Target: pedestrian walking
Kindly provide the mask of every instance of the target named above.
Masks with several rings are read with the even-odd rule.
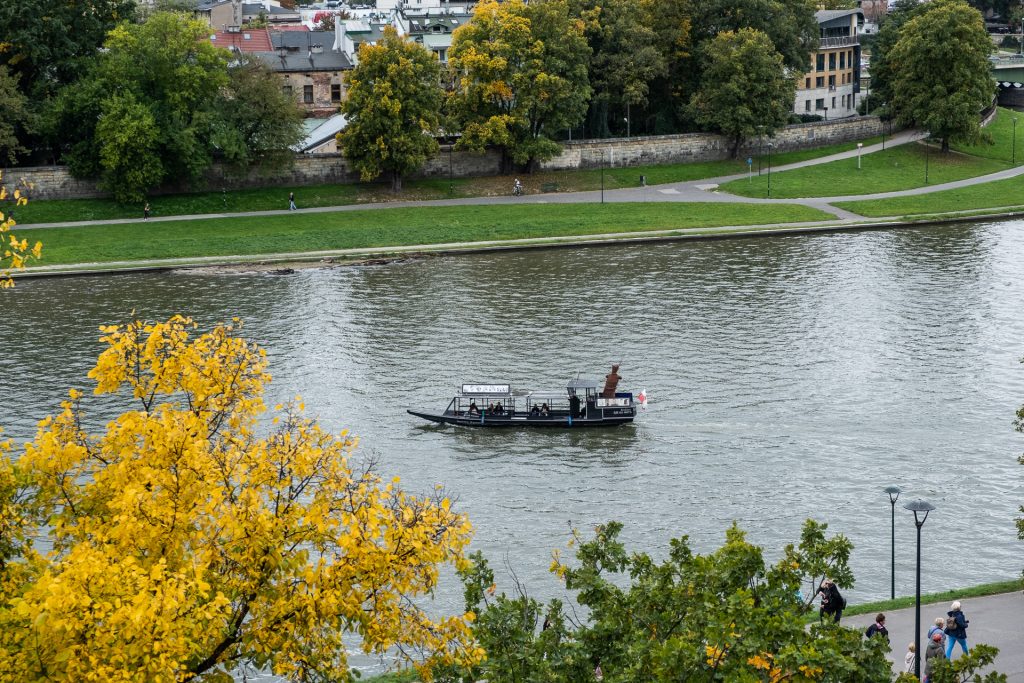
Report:
[[[294,192],[290,192],[289,195],[289,210],[293,211],[298,209],[297,208],[294,199]]]
[[[932,673],[934,665],[939,661],[946,658],[941,644],[941,635],[935,634],[929,642],[926,651],[925,656],[924,683],[927,683]]]
[[[947,613],[945,632],[947,639],[945,654],[946,658],[951,658],[953,649],[956,643],[960,644],[964,655],[969,652],[966,640],[966,630],[969,623],[961,609],[961,602],[955,601],[951,604],[951,608]]]
[[[927,640],[930,641],[935,633],[939,633],[940,635],[943,648],[945,648],[946,642],[945,626],[946,620],[944,617],[936,617],[934,624],[929,630],[927,634]]]
[[[834,582],[826,577],[822,582],[817,592],[821,597],[819,617],[823,621],[826,615],[830,617],[835,623],[839,623],[843,611],[846,607],[846,599],[842,596]]]
[[[144,216],[144,220],[148,220],[149,219],[151,210],[150,205],[147,201],[144,205],[143,210]]]
[[[910,643],[908,646],[908,650],[905,656],[905,666],[904,671],[909,674],[913,674],[916,660],[916,647],[915,643]]]
[[[868,627],[865,635],[869,638],[879,635],[884,638],[886,642],[889,642],[889,634],[885,626],[886,616],[882,613],[877,614],[875,622]]]

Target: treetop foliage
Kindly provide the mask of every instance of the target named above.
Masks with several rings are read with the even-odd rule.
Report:
[[[463,554],[470,537],[470,524],[439,490],[425,497],[414,496],[351,461],[356,440],[346,432],[329,434],[304,415],[300,400],[274,408],[270,433],[258,434],[268,373],[264,350],[239,336],[236,322],[199,334],[193,321],[176,316],[165,322],[102,327],[103,350],[89,376],[95,383],[94,395],[137,404],[96,432],[89,431],[85,394],[73,389],[57,414],[44,419],[20,459],[0,458],[0,681],[225,681],[238,667],[265,670],[299,681],[350,680],[344,634],[357,634],[365,652],[424,652],[425,664],[473,663],[482,656],[469,635],[470,614],[431,619],[413,601],[437,585],[440,564],[467,567]],[[46,539],[40,551],[32,541]]]
[[[630,552],[618,538],[623,527],[615,521],[597,528],[589,540],[574,531],[575,562],[565,562],[557,553],[551,567],[586,610],[582,613],[565,608],[558,599],[541,606],[517,581],[513,596],[497,592],[493,573],[480,555],[474,555],[472,569],[462,571],[467,607],[477,615],[473,629],[488,659],[471,668],[439,671],[438,680],[532,681],[567,683],[593,679],[598,667],[605,681],[620,683],[691,680],[754,681],[888,681],[887,647],[882,639],[865,640],[860,633],[829,623],[806,628],[804,617],[809,608],[799,589],[824,569],[845,585],[853,583],[847,562],[852,545],[844,536],[826,537],[827,525],[807,521],[800,544],[788,546],[775,564],[766,564],[761,549],[747,542],[744,532],[734,525],[726,533],[724,546],[706,555],[694,553],[686,537],[671,540],[666,560],[658,562],[645,553]]]

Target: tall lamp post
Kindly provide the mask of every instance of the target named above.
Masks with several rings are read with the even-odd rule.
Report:
[[[767,143],[768,157],[768,164],[767,187],[767,195],[769,199],[771,196],[771,154],[773,145],[772,141]]]
[[[903,505],[904,508],[913,512],[917,531],[916,579],[915,600],[915,676],[920,678],[920,667],[921,653],[920,649],[921,619],[920,615],[921,593],[920,573],[921,565],[921,529],[927,518],[930,511],[935,511],[935,507],[926,501],[920,499]]]
[[[861,170],[861,151],[864,143],[857,143],[857,166],[858,170]]]
[[[925,185],[927,185],[929,181],[929,169],[930,151],[930,147],[928,144],[927,136],[925,140],[926,149],[925,172]]]
[[[889,486],[884,489],[884,493],[888,494],[891,505],[891,599],[895,600],[895,509],[895,505],[902,491],[898,486]]]

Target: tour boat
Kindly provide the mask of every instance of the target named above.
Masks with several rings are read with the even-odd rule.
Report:
[[[566,428],[609,426],[633,422],[636,412],[636,406],[644,404],[647,399],[643,391],[635,399],[633,393],[616,391],[620,377],[617,373],[619,365],[613,365],[611,373],[606,376],[603,389],[597,380],[578,379],[570,380],[563,391],[535,391],[513,390],[510,384],[464,384],[442,413],[408,409],[409,414],[434,422],[473,427],[543,427]]]

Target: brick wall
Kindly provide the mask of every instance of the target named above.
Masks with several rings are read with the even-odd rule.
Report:
[[[603,162],[615,167],[717,160],[728,158],[729,146],[726,139],[716,135],[697,133],[690,134],[565,142],[561,154],[540,165],[543,170],[565,170],[599,167]],[[299,155],[292,168],[274,171],[255,169],[242,176],[216,165],[207,173],[206,186],[211,190],[242,188],[356,183],[359,178],[341,154]],[[881,133],[882,125],[878,117],[860,117],[851,119],[788,126],[771,139],[775,150],[782,151],[811,148],[870,137]],[[10,188],[22,178],[35,185],[30,196],[40,199],[107,197],[92,181],[74,179],[64,166],[11,169],[4,174],[4,180]],[[416,177],[448,178],[450,171],[456,178],[500,174],[501,156],[492,150],[482,154],[458,151],[450,152],[443,146],[441,151],[429,160]],[[756,138],[741,150],[741,157],[757,154],[758,144]],[[167,186],[163,193],[182,191],[180,187]]]

